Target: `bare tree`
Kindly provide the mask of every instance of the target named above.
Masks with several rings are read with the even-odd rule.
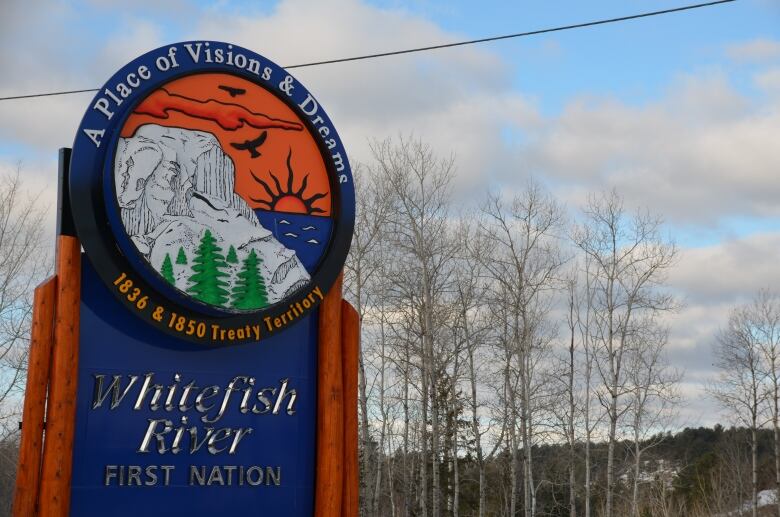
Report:
[[[739,440],[728,439],[719,447],[715,456],[714,465],[695,477],[694,490],[696,494],[695,501],[688,510],[691,515],[711,516],[716,515],[742,515],[746,497],[750,497],[750,490],[746,485],[745,480],[749,480],[751,476],[751,464],[750,453]]]
[[[515,396],[515,383],[510,369],[506,369],[506,386],[510,407],[509,441],[513,456],[517,448],[514,436],[514,422],[519,419],[523,453],[523,476],[524,514],[528,517],[535,515],[536,505],[536,489],[533,466],[534,420],[541,378],[539,367],[549,341],[544,338],[544,321],[549,310],[549,298],[558,280],[556,276],[563,263],[558,238],[562,223],[562,213],[557,203],[536,184],[530,181],[523,193],[506,202],[496,195],[490,195],[483,208],[485,219],[481,229],[494,252],[484,258],[483,265],[499,288],[501,294],[496,303],[507,305],[510,331],[505,356],[507,366],[515,364],[519,390]],[[515,498],[513,493],[510,512],[514,511]]]
[[[779,425],[780,385],[780,296],[767,290],[761,290],[747,309],[747,316],[750,320],[749,327],[758,346],[761,357],[761,373],[766,384],[766,395],[773,432],[773,445],[775,465],[775,473],[776,513],[780,517],[780,429]]]
[[[767,390],[765,384],[767,376],[763,359],[764,351],[768,351],[770,347],[762,343],[763,334],[761,324],[762,313],[767,307],[760,307],[769,300],[762,301],[760,296],[751,304],[743,305],[732,310],[726,327],[719,333],[715,350],[716,365],[719,369],[718,379],[710,388],[711,392],[730,416],[750,430],[751,472],[751,502],[752,516],[756,517],[758,510],[758,430],[766,422],[766,404],[772,394],[771,390]]]
[[[754,517],[758,510],[758,431],[769,419],[772,423],[774,437],[776,486],[780,486],[780,459],[778,439],[778,381],[780,362],[780,301],[766,291],[761,291],[753,301],[732,310],[726,328],[719,333],[715,352],[720,373],[717,382],[710,387],[714,396],[735,420],[750,429],[751,474],[751,506]]]
[[[657,288],[676,259],[676,247],[661,236],[659,219],[644,213],[628,216],[624,209],[622,199],[614,190],[597,197],[592,195],[585,210],[585,221],[575,234],[575,244],[592,263],[590,286],[594,291],[592,328],[588,331],[598,344],[599,359],[596,364],[602,385],[598,397],[605,410],[609,426],[607,455],[605,517],[612,517],[615,475],[615,450],[619,422],[631,406],[626,396],[630,394],[624,363],[631,353],[632,337],[639,333],[643,324],[655,314],[673,309],[675,305],[672,297]]]
[[[577,513],[576,497],[577,489],[576,475],[578,460],[577,446],[580,405],[578,389],[577,385],[579,372],[577,365],[578,308],[580,303],[578,294],[576,270],[567,275],[565,282],[565,299],[564,316],[567,336],[564,348],[557,359],[558,363],[555,368],[555,373],[552,377],[552,382],[559,385],[556,395],[556,403],[552,407],[552,412],[555,416],[568,449],[568,489],[569,493],[568,504],[570,517],[576,517]]]
[[[582,416],[584,436],[584,481],[585,517],[591,517],[592,483],[591,454],[592,435],[601,422],[604,413],[595,416],[592,411],[594,404],[594,392],[593,388],[594,376],[594,367],[597,355],[596,340],[591,336],[592,322],[597,321],[593,316],[595,304],[594,299],[596,292],[592,266],[593,262],[592,258],[586,255],[584,259],[585,266],[583,271],[584,281],[584,291],[583,302],[577,306],[581,309],[578,313],[578,328],[582,344],[582,381],[583,385],[582,398]]]
[[[394,209],[388,214],[389,232],[403,268],[394,272],[397,279],[402,281],[394,284],[409,303],[411,321],[415,323],[421,351],[421,435],[422,451],[420,462],[421,515],[428,516],[428,461],[431,460],[431,516],[439,517],[441,509],[441,490],[439,461],[441,449],[441,402],[436,390],[438,376],[444,371],[443,353],[437,353],[437,347],[445,347],[447,340],[443,332],[447,308],[443,298],[450,282],[449,272],[450,262],[456,251],[448,224],[451,190],[451,180],[454,168],[454,158],[439,159],[429,146],[417,140],[401,137],[395,142],[388,140],[372,143],[372,150],[377,167],[394,199]],[[430,451],[428,428],[430,403]]]
[[[31,317],[31,306],[33,289],[49,270],[49,248],[45,242],[45,222],[46,210],[40,206],[38,195],[30,194],[25,190],[18,167],[15,173],[0,177],[0,502],[0,514],[9,511],[16,463],[19,417],[27,366]]]
[[[664,336],[659,313],[675,308],[674,300],[661,290],[665,273],[674,261],[676,250],[660,233],[658,220],[645,214],[627,215],[615,192],[592,198],[573,240],[580,257],[569,276],[562,278],[567,259],[563,253],[564,213],[554,199],[533,182],[513,198],[490,194],[477,215],[454,206],[450,193],[454,160],[438,158],[425,143],[406,137],[372,143],[373,159],[368,174],[357,173],[358,209],[355,239],[346,269],[346,289],[362,316],[359,400],[361,433],[361,514],[380,516],[503,515],[532,517],[567,508],[569,515],[591,515],[594,500],[604,507],[607,516],[642,512],[638,487],[643,455],[655,442],[647,439],[672,401],[664,389],[672,381],[663,359]],[[614,503],[616,442],[629,438],[628,454],[633,454],[633,495]],[[606,502],[592,480],[605,474],[591,458],[591,444],[607,438]],[[676,509],[662,485],[654,486],[658,496],[642,490],[645,500],[668,514]],[[557,448],[554,435],[565,440],[566,454],[549,461],[548,450]],[[565,345],[557,349],[557,323],[565,319]],[[567,499],[561,499],[561,487],[568,487]]]
[[[491,327],[489,312],[486,307],[489,286],[482,263],[485,257],[491,253],[483,234],[475,229],[465,216],[459,227],[458,238],[462,254],[455,272],[455,281],[454,290],[457,313],[455,324],[464,342],[465,364],[467,383],[466,396],[470,419],[470,431],[478,474],[478,501],[477,516],[482,517],[486,516],[486,494],[487,490],[486,467],[487,461],[493,457],[501,442],[500,435],[494,442],[492,450],[485,451],[485,435],[493,428],[492,421],[484,425],[483,420],[489,418],[487,405],[480,394],[486,369],[484,364]]]
[[[516,511],[518,499],[518,479],[519,451],[517,434],[519,374],[514,365],[514,359],[516,352],[516,347],[514,337],[515,333],[512,328],[512,311],[510,305],[504,302],[512,295],[507,283],[499,283],[492,287],[489,302],[491,322],[494,328],[493,344],[496,351],[496,361],[499,365],[494,386],[497,402],[497,406],[491,409],[501,422],[501,437],[508,449],[507,459],[509,466],[509,475],[506,481],[508,485],[508,494],[505,500],[506,509],[504,515],[516,516]]]
[[[642,476],[641,467],[643,454],[648,450],[658,445],[663,439],[664,433],[673,422],[676,415],[675,409],[678,397],[677,385],[681,377],[679,372],[669,367],[664,352],[668,339],[668,329],[648,321],[642,328],[642,332],[632,337],[638,342],[632,347],[634,351],[631,355],[628,366],[628,381],[631,401],[630,412],[631,416],[629,425],[632,436],[633,473],[632,480],[631,516],[640,517],[639,487]]]
[[[44,244],[45,210],[39,206],[37,196],[31,196],[24,191],[19,169],[15,174],[0,177],[0,439],[15,431],[18,406],[18,395],[23,388],[29,339],[32,293],[35,286],[49,269],[47,258],[49,248]]]
[[[347,296],[351,297],[360,318],[361,334],[368,308],[377,301],[370,299],[373,291],[370,286],[382,264],[381,255],[377,252],[381,238],[381,226],[385,218],[389,204],[379,175],[366,170],[361,164],[356,164],[352,170],[356,189],[356,221],[349,255],[345,265],[345,289]],[[373,498],[368,496],[371,480],[376,479],[375,485],[381,485],[381,468],[382,454],[381,447],[375,458],[370,454],[373,449],[369,417],[366,358],[367,354],[365,348],[367,342],[364,338],[361,342],[358,365],[359,371],[359,399],[361,454],[361,497],[360,501],[361,513],[365,515]],[[384,368],[380,368],[380,374],[384,374]]]

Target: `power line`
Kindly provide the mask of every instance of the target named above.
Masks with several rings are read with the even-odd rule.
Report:
[[[0,97],[0,101],[10,100],[25,99],[39,97],[55,96],[64,95],[74,94],[88,92],[94,92],[99,90],[99,88],[95,88],[93,89],[87,89],[66,91],[62,91],[43,93],[22,95],[7,97]]]
[[[305,63],[283,67],[287,69],[299,68],[365,60],[435,50],[524,37],[615,23],[656,16],[703,8],[733,2],[737,0],[718,0],[709,2],[689,5],[673,8],[619,17],[586,22],[537,30],[450,43],[379,53]],[[99,88],[75,90],[0,97],[0,101],[24,99],[40,97],[66,95],[98,91]]]
[[[361,60],[406,54],[455,47],[502,40],[543,34],[581,28],[620,22],[678,12],[713,6],[736,1],[737,0],[719,0],[710,2],[691,5],[657,11],[643,13],[621,17],[587,22],[532,31],[450,43],[389,52],[373,54],[337,59],[288,66],[287,69],[330,64]]]

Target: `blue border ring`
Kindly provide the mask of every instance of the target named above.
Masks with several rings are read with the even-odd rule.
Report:
[[[202,322],[209,328],[231,329],[260,324],[264,336],[282,331],[289,323],[279,328],[266,323],[290,311],[290,305],[302,301],[313,288],[318,287],[324,294],[329,290],[342,270],[350,245],[354,227],[355,209],[354,185],[345,149],[329,117],[308,90],[277,64],[251,51],[231,44],[211,41],[192,41],[166,45],[140,56],[115,73],[92,100],[80,124],[74,142],[69,174],[71,203],[77,235],[90,261],[111,292],[130,310],[160,330],[191,342],[221,344],[209,331],[203,337],[176,330],[167,315],[174,313],[190,321]],[[236,313],[201,303],[169,285],[144,261],[128,238],[118,213],[113,178],[116,145],[124,123],[137,104],[164,84],[187,75],[201,73],[228,73],[254,82],[287,104],[303,121],[319,146],[330,179],[333,227],[327,249],[307,285],[275,304],[256,311]],[[245,55],[245,63],[252,59],[259,61],[262,74],[226,63],[204,62],[206,48]],[[115,281],[123,273],[129,273],[135,287],[149,298],[142,311],[116,288]],[[131,73],[135,86],[126,97],[119,97],[117,87],[121,84],[127,87]],[[151,317],[156,307],[164,307],[166,317],[159,321]],[[198,63],[186,48],[196,49],[201,44]]]

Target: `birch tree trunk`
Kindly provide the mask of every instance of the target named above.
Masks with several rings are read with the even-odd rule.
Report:
[[[577,324],[577,319],[575,313],[577,304],[576,281],[573,277],[567,282],[568,296],[568,312],[567,321],[569,333],[568,359],[565,372],[566,378],[566,390],[568,409],[566,416],[565,429],[569,452],[569,517],[576,517],[576,445],[575,414],[577,410],[575,399],[575,339]]]
[[[382,242],[382,223],[390,207],[387,194],[381,176],[374,174],[369,175],[361,164],[356,164],[354,168],[354,177],[357,194],[356,199],[356,221],[349,255],[345,264],[345,289],[347,296],[351,297],[359,316],[360,334],[364,335],[363,328],[367,315],[366,306],[377,302],[370,299],[370,294],[377,291],[372,284],[386,259],[379,249]],[[361,472],[360,501],[360,511],[365,516],[373,505],[373,497],[370,479],[381,475],[382,449],[374,451],[372,447],[371,431],[369,423],[366,360],[368,353],[366,347],[367,339],[361,339],[358,360],[358,402],[360,421]],[[376,457],[372,457],[372,452],[376,452]],[[380,287],[379,296],[383,295]],[[379,486],[379,481],[373,487]]]
[[[444,294],[449,288],[450,270],[455,252],[448,225],[453,160],[436,158],[430,147],[421,142],[401,137],[396,141],[374,142],[371,146],[378,170],[385,182],[393,201],[387,222],[391,225],[392,245],[399,258],[395,264],[393,288],[405,303],[409,323],[413,325],[419,343],[420,389],[420,436],[421,452],[419,458],[420,515],[429,516],[429,502],[431,517],[439,517],[441,512],[440,459],[441,455],[440,402],[437,390],[437,379],[441,364],[437,347],[443,347],[441,332],[444,326]]]
[[[379,307],[379,327],[380,333],[379,340],[380,344],[379,385],[379,406],[382,417],[378,447],[377,461],[374,490],[371,505],[371,515],[376,516],[379,514],[379,503],[381,494],[382,480],[382,461],[385,454],[385,439],[387,431],[387,421],[388,419],[385,396],[386,390],[386,335],[385,331],[386,325],[386,316],[384,304],[380,302]],[[391,490],[390,495],[391,502],[393,499],[393,495]]]
[[[497,286],[496,290],[501,293],[498,303],[505,306],[507,315],[511,316],[511,345],[505,352],[508,365],[516,364],[519,391],[510,390],[511,425],[509,429],[512,460],[511,473],[512,482],[517,483],[518,444],[516,425],[518,416],[520,421],[520,438],[523,448],[523,512],[526,517],[535,515],[535,492],[533,458],[534,419],[538,416],[533,396],[542,381],[535,368],[540,354],[549,342],[538,337],[547,313],[546,296],[555,289],[556,273],[563,263],[556,235],[561,223],[561,211],[557,204],[534,183],[529,182],[524,191],[507,202],[499,196],[489,196],[482,209],[483,219],[481,229],[484,237],[494,251],[490,257],[486,257],[483,266]],[[513,515],[517,504],[516,489],[513,484],[510,508]]]
[[[594,291],[594,334],[599,339],[597,368],[604,392],[599,401],[605,407],[608,424],[605,507],[604,516],[614,516],[615,457],[618,424],[627,409],[623,400],[627,394],[624,361],[633,352],[629,339],[654,320],[654,316],[661,312],[673,310],[676,306],[673,298],[658,288],[664,278],[665,272],[674,264],[677,253],[674,245],[666,241],[660,233],[661,220],[640,212],[629,218],[625,213],[621,198],[613,191],[597,197],[591,197],[585,210],[586,222],[575,231],[574,242],[592,266],[590,284]]]
[[[773,433],[773,448],[775,468],[775,488],[777,496],[775,513],[780,517],[780,429],[778,429],[780,396],[780,296],[767,290],[761,290],[747,308],[745,317],[749,319],[750,325],[744,330],[752,332],[761,352],[761,374],[768,386],[767,392],[769,410]]]

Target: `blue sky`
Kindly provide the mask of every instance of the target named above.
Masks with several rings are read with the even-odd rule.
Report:
[[[777,36],[780,29],[780,9],[767,3],[747,0],[708,8],[621,23],[489,44],[492,49],[515,66],[514,84],[525,91],[532,92],[545,110],[558,110],[571,96],[586,93],[615,96],[626,102],[639,103],[658,96],[673,75],[697,69],[723,66],[722,50],[736,40]],[[666,1],[646,1],[632,2],[610,1],[586,2],[577,1],[459,2],[391,2],[377,2],[385,6],[412,10],[435,20],[441,26],[470,38],[545,28],[671,8],[694,2]]]
[[[660,96],[674,76],[696,70],[750,67],[723,61],[723,50],[735,42],[759,38],[776,38],[780,32],[780,7],[767,0],[741,0],[729,4],[640,20],[480,45],[510,63],[513,69],[512,84],[534,98],[547,113],[559,110],[573,96],[588,93],[600,96],[613,96],[629,103],[641,103]],[[429,20],[459,40],[531,30],[676,7],[692,2],[663,0],[630,2],[610,1],[587,2],[575,1],[484,1],[480,2],[420,0],[416,2],[391,0],[367,2],[382,9],[405,12]],[[175,6],[152,11],[146,1],[128,11],[118,10],[118,3],[83,0],[55,9],[45,23],[46,27],[74,27],[63,49],[72,60],[80,50],[86,59],[90,47],[108,39],[135,22],[152,21],[168,41],[192,37],[191,15],[180,16]],[[216,12],[260,16],[272,14],[280,2],[234,1],[192,1],[202,13]],[[356,54],[407,47],[400,36],[391,47],[354,49]],[[749,94],[758,95],[747,81],[737,79],[735,84]],[[334,57],[315,47],[310,49],[312,59]]]
[[[673,358],[689,372],[686,379],[694,399],[701,398],[701,382],[712,374],[708,352],[715,332],[734,304],[747,299],[761,287],[780,285],[780,269],[775,267],[780,241],[780,145],[780,4],[772,0],[739,0],[729,4],[617,24],[379,60],[295,70],[295,74],[328,110],[355,161],[369,161],[368,141],[409,132],[429,142],[437,152],[457,155],[459,191],[466,197],[487,185],[512,194],[531,176],[543,182],[575,215],[588,193],[617,187],[631,208],[646,208],[665,217],[667,230],[681,246],[681,260],[669,281],[686,301],[686,308],[670,322]],[[7,0],[0,3],[0,96],[57,90],[97,87],[126,62],[153,47],[185,39],[222,39],[246,46],[283,65],[538,29],[676,7],[693,1],[442,1],[283,0],[279,2],[155,0],[83,0],[72,2]],[[54,202],[56,148],[69,145],[91,94],[0,103],[0,172],[12,170],[19,161],[29,185]],[[708,407],[693,405],[690,418],[707,423]]]

